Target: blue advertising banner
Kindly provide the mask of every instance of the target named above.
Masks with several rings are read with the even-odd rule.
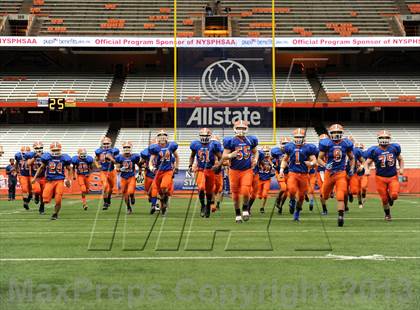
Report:
[[[184,108],[178,108],[178,127],[184,128],[189,127],[232,127],[235,122],[239,120],[248,121],[251,127],[255,127],[272,128],[273,113],[271,108],[263,107],[255,107],[240,106],[236,107],[206,107]]]

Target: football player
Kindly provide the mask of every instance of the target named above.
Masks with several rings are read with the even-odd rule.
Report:
[[[34,194],[34,200],[35,204],[39,204],[39,212],[42,216],[45,211],[44,202],[42,196],[45,187],[46,181],[46,174],[44,170],[36,181],[32,186],[32,190]],[[44,153],[43,148],[43,143],[40,141],[38,141],[33,144],[33,150],[34,150],[32,158],[28,160],[28,164],[31,168],[31,174],[33,178],[37,170],[42,164],[41,158]]]
[[[111,199],[113,190],[116,184],[116,174],[114,165],[115,163],[115,157],[119,154],[119,150],[116,148],[112,148],[112,140],[108,137],[104,137],[101,141],[101,147],[95,151],[95,163],[96,167],[100,169],[100,176],[102,185],[103,197],[103,210],[107,210],[111,204]]]
[[[294,214],[294,220],[299,221],[300,214],[305,196],[308,190],[308,173],[309,169],[314,168],[317,161],[316,157],[318,153],[318,148],[314,145],[305,143],[306,132],[303,128],[298,128],[293,131],[293,141],[289,143],[285,146],[285,154],[281,163],[280,176],[284,178],[284,170],[287,166],[289,169],[289,174],[287,184],[291,200],[298,198]]]
[[[366,175],[370,175],[369,165],[373,162],[376,168],[376,178],[375,176],[377,190],[380,196],[385,214],[385,220],[391,221],[390,206],[393,206],[394,201],[398,199],[400,186],[398,178],[398,173],[403,176],[404,172],[404,160],[401,154],[401,148],[399,144],[395,143],[391,143],[391,136],[390,132],[386,130],[382,130],[377,134],[378,146],[371,146],[367,151],[367,159],[365,162],[365,171]],[[397,172],[397,161],[399,165],[399,169]]]
[[[115,158],[116,164],[116,171],[120,174],[120,178],[121,190],[125,202],[127,207],[127,213],[130,214],[132,213],[132,206],[136,202],[133,199],[135,193],[136,185],[136,180],[135,175],[136,169],[136,165],[140,166],[140,154],[133,154],[132,149],[133,147],[131,142],[123,142],[122,147],[122,154],[120,154]]]
[[[213,198],[213,200],[211,206],[211,211],[214,212],[217,210],[220,210],[220,207],[223,189],[223,175],[224,171],[223,171],[228,164],[228,161],[222,161],[221,158],[215,162],[215,166],[220,168],[215,170],[215,184],[213,192],[214,193]],[[220,149],[221,153],[223,153],[223,147],[220,142],[220,137],[217,135],[212,135],[211,142],[217,144]]]
[[[257,149],[258,143],[258,139],[254,136],[247,136],[248,127],[248,123],[241,120],[234,123],[234,130],[235,136],[225,138],[223,144],[224,148],[223,155],[223,160],[230,160],[230,168],[229,172],[230,188],[233,198],[236,217],[235,219],[236,223],[241,223],[249,220],[249,215],[248,206],[253,177],[253,173],[252,169],[257,165],[258,159],[258,153]],[[240,208],[241,196],[242,198],[242,217]]]
[[[259,154],[258,169],[259,180],[258,178],[258,199],[263,200],[262,205],[260,208],[260,212],[261,214],[265,213],[265,208],[271,183],[271,178],[275,175],[275,171],[273,167],[273,164],[271,160],[271,154],[270,156],[271,151],[269,146],[263,146],[262,150]]]
[[[220,165],[215,166],[215,162],[219,163],[221,158],[222,150],[220,143],[211,142],[212,132],[207,128],[202,128],[199,132],[199,141],[195,141],[191,142],[190,147],[191,152],[189,160],[189,170],[192,174],[194,160],[197,164],[196,173],[195,177],[198,190],[200,205],[201,203],[201,216],[207,218],[210,216],[211,206],[213,199],[216,177],[215,171],[220,171],[221,167]],[[204,201],[206,197],[207,201]]]
[[[328,211],[325,200],[322,199],[322,188],[325,177],[325,167],[323,166],[317,165],[317,169],[316,178],[317,184],[319,188],[320,199],[322,204],[322,215],[327,215],[328,213]],[[321,134],[319,137],[319,141],[324,140],[322,139],[327,139],[330,137],[326,134]]]
[[[339,124],[334,124],[329,127],[329,138],[322,139],[319,143],[319,149],[318,164],[326,168],[325,176],[322,191],[322,196],[321,201],[326,210],[326,202],[335,186],[338,212],[338,226],[341,227],[344,225],[344,214],[345,208],[344,203],[344,199],[347,194],[347,177],[345,169],[347,157],[350,162],[350,177],[354,169],[355,163],[353,153],[353,143],[344,137],[344,128]]]
[[[140,165],[144,170],[144,189],[150,203],[152,203],[152,209],[150,209],[154,212],[160,210],[157,204],[157,199],[153,204],[152,201],[152,188],[155,175],[149,168],[149,163],[151,155],[149,151],[149,147],[146,147],[140,154],[141,159],[140,160]],[[151,140],[150,145],[157,143],[157,141],[155,140]],[[156,163],[154,163],[155,167]]]
[[[28,162],[34,155],[31,151],[30,146],[22,146],[20,152],[15,154],[16,166],[16,170],[18,174],[18,179],[21,187],[23,200],[23,207],[27,210],[29,210],[29,204],[32,198],[31,174],[30,169]]]
[[[284,170],[284,176],[280,178],[280,168],[282,160],[285,154],[284,151],[285,146],[292,140],[288,137],[282,137],[280,140],[280,147],[275,147],[271,149],[271,155],[274,166],[276,173],[276,177],[279,187],[279,193],[276,199],[275,205],[276,205],[279,214],[281,214],[283,206],[286,200],[288,195],[287,186],[288,170],[288,166]],[[289,201],[290,207],[292,207],[293,201]],[[294,210],[290,212],[293,213]]]
[[[94,160],[92,156],[87,155],[86,149],[80,148],[77,153],[79,153],[72,157],[73,179],[76,182],[76,177],[81,191],[82,202],[82,206],[85,211],[88,209],[86,197],[89,191],[89,177],[93,169]]]
[[[348,181],[349,185],[348,199],[351,204],[354,198],[352,197],[357,196],[358,198],[359,208],[363,208],[361,190],[361,184],[362,176],[365,174],[364,169],[364,162],[365,160],[363,156],[363,151],[360,150],[360,148],[356,147],[357,143],[353,149],[353,153],[355,161],[354,171],[351,174]],[[346,169],[347,174],[349,175],[350,164],[348,163]],[[355,141],[349,138],[354,144]]]
[[[44,153],[41,157],[42,164],[38,169],[32,181],[33,185],[37,180],[37,178],[42,174],[45,167],[46,171],[46,177],[47,181],[43,193],[43,202],[49,204],[54,196],[55,201],[55,209],[51,219],[54,220],[58,219],[58,214],[61,208],[63,192],[64,192],[64,186],[70,188],[71,184],[70,179],[72,174],[71,163],[71,158],[66,154],[62,154],[62,145],[58,142],[53,142],[50,146],[50,153]],[[67,169],[67,175],[65,174]]]
[[[248,211],[251,215],[251,209],[253,204],[255,200],[258,196],[259,188],[259,183],[260,177],[259,172],[260,168],[259,166],[261,162],[264,158],[265,157],[264,152],[263,150],[259,150],[258,153],[258,158],[257,165],[254,167],[253,172],[253,176],[249,201],[248,207]]]
[[[166,131],[160,130],[156,135],[157,143],[149,146],[149,151],[151,155],[149,162],[149,170],[155,174],[155,176],[152,187],[152,204],[151,213],[153,214],[157,209],[157,196],[160,196],[161,207],[160,208],[162,216],[165,216],[168,206],[168,201],[172,191],[173,185],[173,176],[178,173],[179,161],[179,156],[177,151],[178,147],[177,142],[168,142],[168,135]]]
[[[359,197],[359,208],[363,208],[366,201],[366,196],[368,185],[368,177],[364,172],[363,175],[362,174],[360,184],[361,190],[361,200]],[[355,146],[357,148],[362,152],[362,154],[364,161],[368,158],[367,157],[364,144],[362,143],[356,143]]]

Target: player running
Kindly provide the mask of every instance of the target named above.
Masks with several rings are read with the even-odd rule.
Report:
[[[168,135],[166,131],[160,130],[157,134],[156,138],[158,143],[150,145],[149,150],[151,156],[149,162],[149,170],[155,174],[155,176],[152,187],[152,203],[151,214],[158,210],[157,205],[157,196],[160,195],[161,208],[160,208],[162,216],[165,216],[168,206],[168,201],[172,191],[174,174],[178,174],[179,160],[179,156],[177,151],[178,147],[177,142],[168,142]]]
[[[215,161],[215,166],[218,167],[215,171],[215,183],[213,193],[213,200],[211,204],[211,211],[214,212],[217,210],[220,210],[220,206],[222,198],[224,176],[223,175],[226,165],[228,165],[228,161],[223,161],[221,158]],[[220,137],[217,135],[212,135],[211,142],[220,145],[220,152],[223,153],[223,147],[220,142]]]
[[[77,179],[81,191],[82,205],[83,209],[86,211],[88,208],[86,197],[89,191],[89,177],[93,169],[94,160],[92,156],[88,156],[85,148],[78,149],[78,154],[72,157],[73,177],[74,182]]]
[[[72,174],[71,163],[71,158],[66,154],[62,154],[62,148],[61,144],[57,142],[53,142],[50,146],[50,153],[44,153],[41,157],[42,164],[38,169],[32,181],[32,185],[36,182],[38,177],[43,173],[44,167],[46,170],[46,177],[47,181],[43,193],[43,200],[46,204],[50,203],[53,198],[55,199],[55,203],[54,212],[50,220],[54,220],[58,219],[58,214],[61,208],[62,202],[62,198],[64,190],[64,186],[70,188],[71,185],[70,178]],[[67,177],[65,171],[67,169]]]
[[[258,139],[254,136],[247,136],[248,127],[248,123],[241,120],[236,122],[233,127],[235,136],[225,138],[223,143],[224,145],[223,160],[230,160],[231,163],[229,172],[230,188],[232,194],[236,216],[236,223],[241,223],[249,220],[249,215],[248,206],[251,187],[252,183],[253,173],[252,169],[257,165],[258,159],[258,153],[257,149],[258,143]],[[242,198],[242,217],[240,208],[241,196]]]
[[[344,225],[344,214],[345,208],[344,203],[344,199],[347,194],[347,177],[345,169],[347,157],[350,162],[350,177],[354,169],[355,163],[353,153],[353,144],[349,139],[343,138],[344,130],[340,124],[335,124],[329,127],[329,138],[322,139],[319,143],[319,149],[318,164],[326,168],[325,177],[321,193],[321,200],[323,207],[326,211],[326,202],[335,186],[338,212],[338,226],[341,227]]]
[[[264,146],[259,154],[258,173],[259,177],[258,186],[258,191],[257,193],[258,199],[263,200],[260,209],[260,213],[263,214],[265,213],[265,208],[271,183],[271,178],[275,175],[275,171],[271,160],[270,151],[271,151],[269,146]]]
[[[366,200],[366,196],[368,185],[368,176],[364,173],[363,173],[360,178],[361,178],[360,184],[361,190],[361,200],[359,197],[359,208],[363,208],[365,204]],[[365,149],[364,144],[360,143],[356,143],[355,146],[355,148],[359,149],[361,152],[364,160],[363,163],[367,159],[367,155]]]
[[[210,216],[211,206],[213,199],[216,180],[216,176],[215,171],[220,171],[221,167],[220,165],[215,166],[216,160],[218,164],[221,158],[222,150],[221,144],[216,141],[211,141],[212,132],[207,128],[201,128],[199,134],[199,141],[195,141],[191,142],[190,147],[191,152],[189,160],[189,171],[192,173],[194,161],[196,161],[197,168],[196,169],[196,177],[195,177],[199,195],[199,199],[201,206],[201,217],[205,217],[207,218]],[[206,197],[207,201],[204,201]]]
[[[103,210],[107,210],[111,204],[111,199],[113,190],[116,184],[116,173],[114,169],[115,157],[119,154],[119,150],[116,148],[112,148],[112,140],[108,137],[104,137],[101,141],[101,147],[95,151],[95,163],[96,167],[100,169],[100,176],[102,185],[103,197]]]
[[[116,170],[120,175],[120,180],[121,190],[125,202],[127,207],[127,213],[130,214],[132,213],[132,206],[135,202],[134,196],[136,187],[136,180],[135,175],[136,169],[136,165],[140,166],[140,154],[133,154],[132,149],[133,147],[131,142],[123,142],[122,147],[122,154],[120,154],[115,158],[116,166]]]
[[[354,196],[358,197],[359,208],[363,208],[362,195],[361,190],[361,186],[362,176],[365,174],[364,169],[364,163],[365,161],[363,152],[360,148],[354,147],[353,152],[355,163],[354,169],[350,177],[349,171],[350,167],[350,163],[348,162],[346,167],[346,171],[349,176],[349,187],[348,200],[351,204],[353,202]],[[349,139],[354,143],[354,140]]]
[[[45,187],[46,181],[46,173],[45,168],[40,176],[32,186],[32,190],[34,194],[34,200],[35,204],[39,204],[39,214],[43,215],[45,211],[44,202],[42,196]],[[38,141],[33,144],[33,150],[34,150],[32,158],[28,160],[28,164],[31,169],[31,174],[33,178],[37,170],[42,164],[42,155],[44,154],[43,147],[43,143],[40,141]]]
[[[157,199],[156,197],[154,202],[152,202],[152,191],[153,181],[155,177],[155,173],[152,172],[149,168],[149,163],[151,155],[149,151],[149,147],[146,147],[140,154],[141,159],[140,160],[140,165],[144,170],[144,182],[144,190],[148,198],[148,202],[152,203],[152,208],[153,212],[158,211],[160,210],[157,203]],[[150,144],[151,145],[157,143],[156,140],[152,140]],[[155,167],[156,163],[154,163]]]
[[[255,200],[258,196],[259,186],[260,177],[259,172],[260,167],[259,166],[261,162],[264,158],[265,156],[263,151],[262,150],[258,150],[258,159],[257,164],[253,169],[253,176],[251,185],[250,196],[248,207],[248,211],[251,215],[251,209],[253,204]]]
[[[314,145],[305,143],[306,132],[303,128],[298,128],[293,131],[293,142],[288,143],[285,147],[285,154],[282,160],[279,175],[284,178],[284,171],[287,166],[289,169],[289,174],[287,183],[290,199],[296,199],[297,195],[297,201],[296,208],[294,212],[294,220],[299,221],[300,214],[305,196],[308,190],[308,173],[309,169],[314,168],[317,161],[316,157],[318,153],[318,148]]]
[[[288,166],[284,170],[284,175],[282,178],[279,173],[282,160],[285,154],[284,151],[285,146],[292,140],[288,137],[282,137],[280,140],[280,147],[275,147],[271,149],[271,155],[274,166],[276,173],[276,177],[279,188],[279,192],[275,204],[278,210],[278,213],[281,214],[283,206],[287,198],[288,194],[287,188],[288,170]],[[292,209],[293,202],[290,200],[289,204]],[[292,212],[291,210],[292,215],[294,211],[294,206]]]
[[[391,221],[390,206],[393,206],[394,201],[398,199],[400,184],[399,186],[398,173],[403,176],[404,172],[404,161],[401,152],[401,148],[399,144],[395,143],[391,143],[391,135],[389,131],[385,130],[379,132],[377,136],[378,146],[372,146],[367,151],[367,159],[365,162],[365,171],[366,175],[370,175],[369,165],[373,162],[376,168],[376,187],[382,201],[386,221]],[[399,170],[398,172],[396,162],[398,161],[399,166]]]
[[[30,170],[30,166],[27,162],[35,155],[31,151],[30,146],[22,146],[20,152],[16,153],[15,156],[16,163],[15,163],[19,181],[21,188],[23,200],[23,205],[24,209],[29,210],[29,204],[32,198],[31,174]]]

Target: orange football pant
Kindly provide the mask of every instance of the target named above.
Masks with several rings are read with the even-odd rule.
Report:
[[[335,188],[337,201],[344,201],[344,197],[347,195],[347,176],[345,171],[343,171],[337,172],[333,174],[332,175],[330,171],[326,171],[325,174],[324,182],[322,188],[322,197],[326,200],[329,198],[331,193],[335,186]]]
[[[223,174],[221,173],[217,174],[216,175],[215,180],[215,184],[213,192],[216,194],[218,194],[222,192],[223,188]]]
[[[34,193],[39,195],[43,193],[47,181],[45,177],[41,178],[38,178],[34,184],[32,184],[32,189]]]
[[[135,193],[136,185],[136,179],[133,175],[133,177],[129,177],[128,179],[124,178],[121,178],[120,180],[121,192],[125,195],[123,196],[130,195],[131,195]]]
[[[315,190],[315,186],[317,181],[316,173],[312,174],[308,174],[308,193],[310,194],[314,194]]]
[[[253,174],[252,184],[251,188],[250,197],[252,199],[256,199],[259,195],[259,182],[260,182],[258,173],[254,173],[256,174]]]
[[[63,193],[64,191],[64,180],[57,180],[53,181],[47,181],[42,195],[44,203],[50,203],[53,197],[54,197],[56,205],[61,205]]]
[[[291,199],[292,198],[296,197],[296,194],[298,194],[298,201],[302,203],[308,190],[308,174],[304,173],[299,173],[289,172],[287,184],[287,187],[290,194]]]
[[[251,168],[250,169],[244,170],[238,170],[230,169],[229,171],[230,187],[232,194],[234,200],[238,200],[240,196],[249,197],[250,195],[251,188],[253,179],[253,172]]]
[[[259,180],[258,183],[258,198],[261,199],[265,199],[268,197],[268,193],[270,189],[271,180],[263,180],[265,181]]]
[[[197,171],[196,180],[198,191],[204,191],[208,194],[213,193],[215,187],[216,179],[216,175],[214,171],[210,169],[203,169],[205,170],[201,170]]]
[[[359,194],[361,191],[361,185],[362,177],[357,175],[356,173],[349,178],[349,181],[350,193],[355,196],[359,195]]]
[[[89,175],[84,175],[78,174],[77,176],[77,180],[82,194],[84,194],[88,193],[89,189]]]
[[[288,173],[287,175],[286,173],[284,178],[281,178],[278,172],[276,170],[276,177],[279,187],[282,192],[286,192],[287,191],[287,187]]]
[[[23,194],[28,194],[32,193],[31,181],[31,177],[29,176],[20,176],[22,175],[18,176],[22,191]]]
[[[388,204],[388,193],[392,200],[397,200],[398,198],[400,186],[397,175],[392,177],[383,177],[376,175],[376,185],[378,193],[379,194],[382,201],[383,205]]]
[[[116,171],[114,170],[112,171],[101,171],[100,173],[100,177],[104,193],[112,193],[113,189],[115,188],[116,182]]]
[[[173,191],[173,181],[172,177],[173,175],[173,171],[171,170],[167,170],[169,171],[158,171],[156,174],[152,187],[152,197],[156,197],[158,193],[163,193],[163,191],[167,191],[169,195],[171,195]]]

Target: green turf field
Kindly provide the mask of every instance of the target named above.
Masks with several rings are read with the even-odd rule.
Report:
[[[420,309],[420,198],[401,197],[392,210],[393,222],[384,222],[378,198],[370,198],[365,209],[358,209],[355,202],[346,216],[345,228],[337,228],[333,201],[329,202],[330,215],[320,217],[317,207],[311,214],[306,204],[300,223],[292,222],[290,213],[271,214],[273,202],[269,201],[266,215],[258,214],[259,202],[254,205],[252,218],[248,223],[235,224],[232,202],[228,199],[224,200],[221,211],[213,214],[210,219],[201,219],[195,199],[188,210],[188,199],[173,199],[166,218],[149,215],[147,203],[138,199],[133,215],[127,216],[123,207],[119,213],[120,201],[114,199],[111,209],[105,212],[97,208],[99,200],[92,200],[88,211],[83,211],[78,200],[66,199],[58,221],[50,221],[51,207],[47,207],[47,215],[39,216],[33,204],[30,211],[25,211],[19,202],[0,201],[0,309],[327,309]]]

